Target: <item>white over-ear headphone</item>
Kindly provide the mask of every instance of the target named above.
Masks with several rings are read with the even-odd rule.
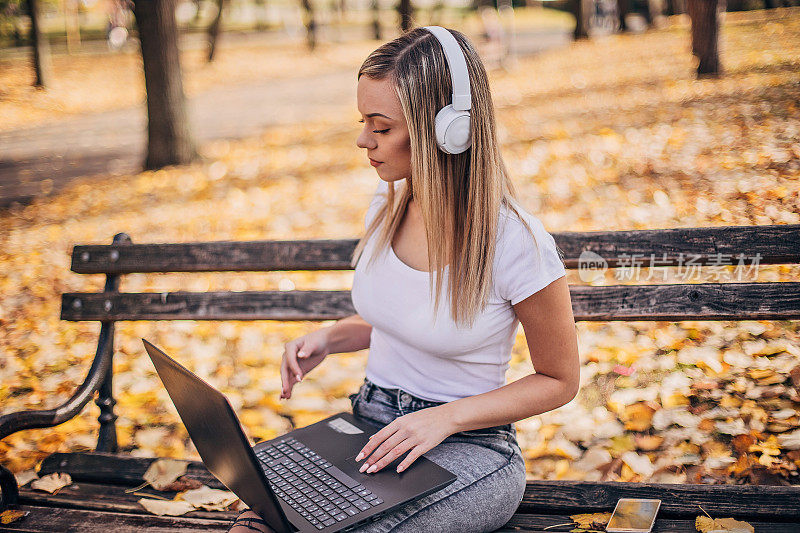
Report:
[[[470,121],[471,95],[469,76],[465,57],[461,48],[453,35],[447,29],[440,26],[427,26],[423,28],[434,35],[442,45],[450,71],[453,91],[452,96],[452,103],[439,110],[435,118],[435,132],[438,146],[445,152],[449,154],[457,154],[465,151],[471,146]]]

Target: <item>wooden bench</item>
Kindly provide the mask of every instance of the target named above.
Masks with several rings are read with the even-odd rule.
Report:
[[[75,246],[72,257],[72,270],[77,273],[107,275],[103,293],[63,294],[61,316],[62,320],[102,322],[96,354],[86,379],[71,398],[56,409],[15,413],[0,417],[0,439],[23,429],[52,427],[74,417],[95,396],[101,411],[96,453],[55,453],[43,462],[40,473],[69,472],[75,484],[53,495],[18,487],[10,472],[0,465],[3,505],[33,511],[24,519],[8,526],[10,531],[108,531],[225,530],[233,513],[196,511],[176,518],[148,515],[124,489],[139,485],[151,459],[137,458],[117,452],[112,375],[114,322],[130,320],[329,320],[355,314],[348,291],[308,291],[119,293],[120,276],[131,273],[246,271],[347,270],[356,240],[229,242],[134,245],[126,234],[117,234],[111,245]],[[776,533],[800,532],[800,486],[691,485],[618,482],[530,481],[517,514],[501,531],[546,531],[571,531],[569,514],[610,511],[619,497],[645,497],[663,500],[654,532],[695,532],[694,518],[704,510],[715,518],[734,517],[749,521],[757,531]],[[576,321],[785,320],[800,319],[800,282],[764,283],[726,283],[570,285],[574,313]],[[693,265],[716,265],[746,259],[745,266],[762,265],[800,263],[800,225],[779,225],[598,232],[553,232],[569,269],[579,268],[582,260],[593,260],[582,253],[595,252],[610,268],[632,266],[630,258],[656,259],[658,266],[681,266],[690,258]],[[212,487],[223,488],[200,463],[192,462],[187,475]]]

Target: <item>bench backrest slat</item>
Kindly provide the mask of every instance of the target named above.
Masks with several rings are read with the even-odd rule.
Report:
[[[661,285],[570,286],[575,319],[581,321],[638,320],[694,320],[800,319],[800,282],[780,283],[675,284]],[[324,320],[339,319],[355,313],[349,291],[250,291],[236,292],[103,293],[67,293],[62,296],[62,319],[74,321],[87,320],[275,320]]]
[[[73,247],[72,270],[78,273],[106,273],[111,274],[173,272],[332,270],[349,270],[351,255],[357,243],[357,239],[234,242],[226,241],[200,243],[97,245]],[[552,232],[564,255],[567,268],[578,268],[581,252],[591,251],[605,259],[610,267],[625,266],[632,256],[650,258],[651,253],[659,266],[674,266],[684,264],[692,257],[693,264],[705,264],[717,262],[722,259],[735,266],[737,255],[743,254],[748,265],[756,255],[760,264],[785,264],[800,263],[800,225],[775,225],[590,232]]]

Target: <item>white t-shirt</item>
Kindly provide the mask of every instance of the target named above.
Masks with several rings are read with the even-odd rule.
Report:
[[[398,258],[391,247],[367,268],[367,260],[373,251],[377,234],[373,234],[356,266],[351,294],[356,313],[373,326],[365,377],[381,387],[400,388],[425,400],[445,402],[490,391],[503,386],[519,322],[512,306],[567,274],[554,240],[536,216],[526,212],[522,213],[534,233],[541,252],[541,261],[530,235],[514,213],[504,208],[500,216],[494,266],[494,284],[486,307],[478,315],[472,328],[460,328],[452,321],[447,290],[449,267],[445,267],[438,312],[434,325],[433,301],[429,291],[429,273],[410,267]],[[382,203],[386,201],[387,183],[380,179],[379,185],[367,211],[365,226],[371,223]]]

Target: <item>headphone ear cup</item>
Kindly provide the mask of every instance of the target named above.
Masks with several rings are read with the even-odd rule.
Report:
[[[451,104],[442,108],[437,114],[435,118],[435,130],[438,147],[448,154],[457,154],[465,151],[471,146],[470,118],[470,114],[468,110],[455,110]]]

